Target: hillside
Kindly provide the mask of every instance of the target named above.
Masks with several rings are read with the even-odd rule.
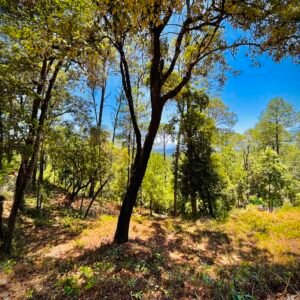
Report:
[[[234,210],[226,221],[220,222],[203,219],[194,222],[160,216],[151,217],[135,212],[130,231],[131,241],[119,247],[111,243],[116,224],[115,208],[110,206],[103,209],[99,219],[82,220],[77,216],[76,211],[70,211],[63,208],[53,207],[46,209],[43,217],[30,215],[30,209],[22,218],[18,232],[18,244],[15,248],[21,250],[13,257],[1,261],[0,282],[0,299],[230,299],[288,299],[288,295],[296,295],[300,290],[299,256],[300,252],[300,209],[289,207],[280,209],[272,213],[260,211],[255,207]]]

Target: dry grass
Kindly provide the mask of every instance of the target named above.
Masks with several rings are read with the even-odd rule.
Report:
[[[271,214],[259,211],[254,206],[246,210],[235,210],[225,223],[207,220],[200,220],[196,222],[190,222],[169,218],[150,218],[137,214],[133,216],[130,233],[131,242],[120,246],[112,245],[112,237],[115,229],[117,217],[113,213],[109,215],[101,215],[99,219],[83,221],[74,214],[62,209],[46,210],[44,217],[40,219],[29,215],[23,216],[18,231],[18,240],[16,256],[2,259],[0,274],[0,299],[75,299],[234,299],[260,299],[273,298],[286,299],[290,293],[295,295],[299,292],[300,216],[300,208],[284,208]]]

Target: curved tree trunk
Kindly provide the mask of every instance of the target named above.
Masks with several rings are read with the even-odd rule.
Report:
[[[128,237],[130,221],[133,208],[136,202],[138,192],[145,174],[147,166],[150,156],[155,137],[157,133],[161,118],[162,111],[163,107],[159,107],[153,108],[150,125],[149,124],[148,132],[142,150],[136,152],[135,160],[133,166],[131,170],[131,175],[129,184],[122,204],[118,221],[117,227],[114,238],[114,242],[120,244],[128,241]]]
[[[18,174],[16,182],[16,186],[13,203],[10,213],[6,232],[4,239],[4,245],[3,245],[5,254],[6,253],[10,253],[11,248],[12,244],[13,235],[17,217],[18,211],[21,205],[24,198],[24,192],[26,188],[27,183],[30,177],[25,167],[25,162],[22,161]]]
[[[6,253],[10,253],[12,244],[13,235],[16,223],[18,211],[22,205],[22,201],[24,201],[24,195],[27,184],[31,177],[37,158],[40,147],[41,139],[48,110],[50,99],[51,101],[52,92],[57,76],[62,66],[63,61],[59,60],[52,75],[42,103],[40,98],[36,98],[33,103],[32,112],[32,125],[26,141],[26,145],[31,146],[33,151],[29,154],[24,154],[22,158],[16,182],[16,185],[13,203],[10,214],[8,219],[7,230],[5,235],[3,248]],[[42,82],[44,83],[47,64],[47,58],[43,63],[41,74]],[[42,85],[37,88],[42,90],[38,94],[42,92],[44,85]],[[38,121],[38,126],[34,126],[36,121]],[[40,108],[40,115],[38,116],[39,106]],[[50,61],[49,64],[52,65],[53,61]]]
[[[93,203],[99,194],[103,190],[105,186],[109,181],[110,177],[108,177],[103,184],[101,184],[97,191],[94,194],[91,200],[85,213],[83,218],[85,219],[87,216]],[[81,212],[82,210],[82,204],[81,206]]]

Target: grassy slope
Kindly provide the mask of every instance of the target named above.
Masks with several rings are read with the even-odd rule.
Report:
[[[274,213],[262,212],[253,207],[246,210],[234,210],[226,222],[222,223],[206,220],[191,222],[167,218],[150,218],[136,214],[133,219],[131,230],[131,242],[121,246],[110,245],[116,223],[116,215],[104,215],[98,220],[83,221],[67,211],[62,209],[48,210],[45,217],[41,219],[23,215],[16,247],[18,257],[2,259],[0,273],[0,298],[21,299],[27,298],[40,299],[63,299],[70,298],[93,299],[198,299],[202,296],[205,299],[263,299],[271,295],[284,299],[288,293],[295,294],[300,290],[299,282],[300,228],[300,208],[284,208]]]

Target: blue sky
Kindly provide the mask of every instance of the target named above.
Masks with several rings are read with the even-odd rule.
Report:
[[[231,58],[229,60],[230,65],[242,72],[236,77],[229,75],[226,84],[219,93],[220,98],[238,115],[238,122],[234,129],[238,132],[243,132],[249,128],[254,126],[258,119],[261,113],[266,107],[268,101],[275,97],[282,97],[293,105],[300,111],[300,66],[293,63],[290,58],[286,58],[279,63],[274,62],[271,58],[267,56],[259,57],[260,67],[251,67],[252,63],[250,59],[244,56],[242,52],[237,55],[235,59]]]
[[[268,101],[275,97],[282,97],[296,107],[300,112],[300,66],[293,63],[291,59],[287,58],[278,63],[274,62],[271,58],[266,55],[259,57],[260,67],[253,67],[250,58],[245,56],[241,50],[234,59],[232,56],[228,57],[228,62],[235,70],[239,70],[240,74],[236,77],[228,73],[228,79],[223,87],[216,91],[211,91],[210,95],[219,97],[229,106],[231,110],[237,114],[238,121],[234,129],[238,132],[242,133],[246,130],[254,126],[258,119],[262,111],[266,108]],[[109,96],[104,112],[104,123],[106,127],[111,128],[112,121],[111,120],[112,109],[111,105],[115,102],[115,99],[119,92],[121,83],[119,78],[112,76],[109,81],[107,92]],[[165,116],[169,114],[167,108]]]

